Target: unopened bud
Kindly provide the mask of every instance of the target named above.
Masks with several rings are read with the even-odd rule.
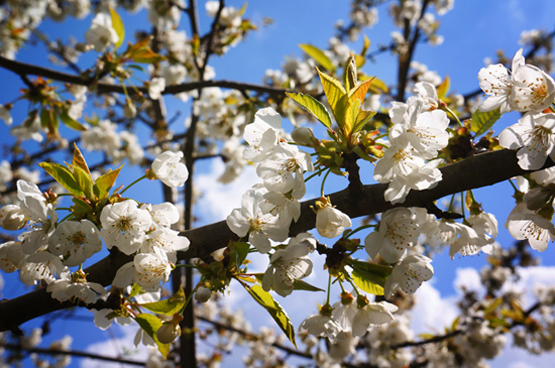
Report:
[[[297,144],[305,146],[312,147],[314,144],[316,140],[311,129],[307,127],[297,127],[292,131],[291,135],[293,139]]]
[[[181,329],[179,324],[175,324],[171,322],[166,322],[157,330],[156,335],[160,343],[164,344],[168,344],[172,342],[181,335]]]
[[[78,42],[80,43],[75,44],[75,50],[81,52],[87,52],[93,49],[94,47],[94,46],[90,44],[84,43]]]
[[[14,231],[19,230],[24,227],[27,221],[24,214],[22,209],[16,205],[5,205],[0,210],[0,225],[4,230]]]
[[[207,287],[203,286],[202,286],[198,288],[195,294],[195,299],[200,302],[203,303],[207,302],[210,298],[212,294],[212,292]]]

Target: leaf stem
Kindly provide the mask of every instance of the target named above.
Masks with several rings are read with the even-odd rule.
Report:
[[[327,178],[331,171],[331,168],[329,168],[329,169],[326,173],[323,179],[322,178],[321,191],[321,195],[323,198],[324,194],[324,186]]]
[[[344,239],[348,239],[349,237],[355,233],[365,229],[368,228],[374,228],[378,225],[374,224],[368,224],[370,225],[365,225],[361,226],[350,232],[345,236],[344,235]]]
[[[143,175],[143,176],[137,179],[130,184],[120,192],[120,196],[122,194],[134,185],[140,181],[146,178],[146,175]]]
[[[456,114],[448,107],[445,105],[442,107],[453,117],[460,127],[464,127],[463,126],[460,120]]]

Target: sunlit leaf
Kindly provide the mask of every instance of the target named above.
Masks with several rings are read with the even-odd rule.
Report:
[[[372,83],[369,87],[370,92],[376,94],[385,94],[389,93],[389,90],[385,82],[378,78],[374,77],[373,78]]]
[[[371,294],[378,295],[384,295],[384,290],[383,286],[377,284],[372,282],[367,279],[360,273],[356,270],[354,270],[351,275],[353,280],[358,287],[364,291]]]
[[[91,176],[91,174],[85,159],[81,152],[75,143],[74,144],[74,152],[72,161],[72,165],[80,168],[84,171],[90,176]]]
[[[392,267],[366,262],[355,260],[349,260],[348,263],[359,276],[377,285],[384,286],[387,279],[392,271]]]
[[[61,185],[68,191],[76,196],[83,196],[83,192],[74,177],[70,170],[66,167],[62,165],[55,163],[51,163],[43,162],[38,165],[43,169],[57,181]]]
[[[256,302],[265,308],[288,338],[296,347],[294,327],[284,309],[272,298],[271,294],[263,290],[260,285],[255,285],[251,287],[243,283],[241,283]]]
[[[320,65],[327,70],[332,71],[336,70],[333,64],[326,54],[321,50],[315,46],[308,44],[300,44],[299,47],[308,55],[313,59]]]
[[[353,132],[357,132],[361,130],[369,121],[376,113],[377,112],[371,111],[367,111],[361,110],[359,109],[353,128]]]
[[[450,80],[449,76],[446,76],[442,82],[437,88],[437,92],[438,96],[439,99],[443,99],[447,94],[449,90],[450,86]]]
[[[99,200],[101,200],[107,197],[118,176],[120,171],[124,167],[122,165],[115,170],[108,172],[96,179],[93,189],[95,193]]]
[[[84,131],[88,129],[76,120],[69,116],[67,111],[63,110],[65,111],[60,112],[58,115],[61,121],[67,126],[72,129],[79,131]]]
[[[138,295],[143,289],[139,284],[135,283],[134,283],[132,287],[130,294],[129,292],[129,297],[134,297]]]
[[[113,28],[116,32],[119,38],[115,46],[117,48],[123,43],[125,35],[125,31],[123,23],[119,15],[113,8],[109,7],[110,15],[111,15],[112,25]]]
[[[97,200],[93,190],[93,182],[92,178],[89,173],[85,172],[82,168],[75,166],[73,168],[73,175],[79,187],[82,191],[87,199],[92,201]]]
[[[234,243],[236,254],[236,266],[238,270],[243,263],[243,262],[246,258],[248,254],[250,248],[250,244],[245,242],[236,242]]]
[[[321,72],[317,68],[326,97],[331,108],[333,113],[335,114],[336,108],[337,103],[346,92],[344,88],[338,80],[326,74]]]
[[[331,128],[332,124],[332,120],[330,115],[328,111],[323,104],[311,96],[300,93],[292,94],[294,93],[286,93],[286,95],[292,99],[297,103],[303,107],[309,112],[318,120],[324,124],[327,128]]]
[[[296,290],[301,290],[315,292],[322,291],[326,291],[323,289],[319,288],[304,281],[303,280],[295,279],[293,283],[293,289]]]
[[[501,117],[500,108],[487,112],[483,112],[476,110],[473,114],[471,118],[470,125],[471,129],[469,129],[477,135],[475,136],[479,136],[489,130],[497,120]]]
[[[135,320],[144,331],[146,333],[154,340],[157,346],[159,351],[165,359],[169,352],[170,348],[170,344],[164,344],[160,343],[156,335],[156,333],[163,323],[159,318],[151,314],[143,313],[136,316]]]
[[[173,296],[167,299],[149,303],[141,304],[141,306],[152,312],[166,315],[171,316],[175,314],[180,312],[184,306],[186,301],[186,297],[184,292],[181,287]]]
[[[138,51],[134,53],[132,57],[133,61],[140,63],[156,63],[162,61],[166,59],[163,55],[158,54],[154,52],[149,48],[147,49],[143,49]]]

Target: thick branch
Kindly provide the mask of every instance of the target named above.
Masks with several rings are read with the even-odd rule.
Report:
[[[443,179],[435,188],[424,191],[411,191],[402,207],[426,207],[432,202],[450,194],[491,185],[527,173],[518,166],[515,151],[505,149],[497,151],[482,153],[442,168]],[[69,307],[70,303],[60,303],[49,296],[43,288],[14,299],[0,302],[0,332],[14,328],[27,321],[56,310]],[[364,185],[360,194],[354,199],[347,189],[330,195],[332,203],[339,209],[353,218],[380,213],[395,207],[384,200],[384,194],[387,184]],[[182,232],[192,241],[189,251],[179,253],[179,259],[195,257],[206,258],[212,251],[227,246],[229,241],[237,239],[236,235],[230,231],[224,221]],[[106,285],[110,285],[118,268],[132,258],[120,253],[115,253],[84,270],[89,274],[88,279]],[[290,236],[315,228],[315,215],[310,208],[316,199],[302,202],[302,214],[298,222],[293,224],[290,229]],[[548,161],[545,167],[553,166],[554,162]]]

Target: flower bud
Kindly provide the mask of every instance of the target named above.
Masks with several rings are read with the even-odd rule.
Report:
[[[305,146],[312,147],[314,144],[316,140],[311,129],[307,127],[297,127],[292,131],[291,135],[293,139],[297,144]]]
[[[129,100],[128,100],[124,108],[124,117],[128,119],[134,118],[136,115],[137,110],[133,103]]]
[[[168,344],[172,342],[181,335],[181,330],[180,325],[173,322],[166,322],[160,327],[156,333],[159,342],[163,344]]]
[[[0,226],[6,230],[14,231],[22,229],[25,225],[27,221],[22,209],[16,205],[5,205],[0,210]]]
[[[200,302],[203,303],[207,302],[210,298],[212,294],[210,290],[204,286],[202,286],[198,288],[195,294],[195,299]]]

